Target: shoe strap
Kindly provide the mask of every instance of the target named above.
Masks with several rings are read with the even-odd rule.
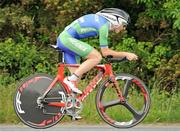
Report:
[[[69,80],[69,81],[73,83],[76,87],[77,89],[77,81]]]

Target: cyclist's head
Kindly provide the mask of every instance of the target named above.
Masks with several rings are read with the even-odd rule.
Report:
[[[102,10],[96,13],[96,14],[104,17],[108,20],[109,20],[111,24],[117,26],[121,25],[126,26],[130,23],[130,17],[128,13],[123,10],[116,8],[106,8]]]

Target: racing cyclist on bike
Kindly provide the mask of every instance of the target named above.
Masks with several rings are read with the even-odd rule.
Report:
[[[110,55],[114,57],[121,58],[125,57],[129,60],[137,60],[138,58],[137,54],[126,52],[119,52],[112,50],[108,48],[108,35],[109,31],[113,31],[117,33],[121,32],[121,31],[125,30],[130,20],[130,17],[128,13],[120,9],[116,8],[106,8],[94,14],[90,14],[83,16],[76,20],[66,27],[62,33],[61,32],[57,40],[57,47],[64,51],[64,58],[66,63],[69,64],[76,64],[80,62],[80,57],[84,58],[86,60],[77,68],[69,68],[70,71],[72,75],[64,79],[64,83],[74,92],[79,94],[83,93],[77,88],[76,83],[78,80],[82,75],[83,74],[87,72],[95,66],[101,61],[103,55],[105,57],[109,55]],[[95,36],[99,36],[99,40],[101,51],[101,53],[88,44],[80,40],[81,39],[85,38],[94,37]],[[101,55],[102,52],[102,57]]]

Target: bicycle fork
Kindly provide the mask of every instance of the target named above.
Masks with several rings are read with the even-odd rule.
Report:
[[[110,80],[113,84],[117,93],[120,100],[120,103],[123,104],[125,103],[125,99],[122,93],[118,84],[117,80],[116,80],[114,75],[113,74],[110,78]]]
[[[123,104],[125,103],[125,98],[124,98],[119,86],[117,80],[116,81],[115,76],[112,69],[112,65],[110,64],[105,64],[106,69],[105,74],[110,76],[110,82],[112,82],[114,86],[120,100],[120,103]]]

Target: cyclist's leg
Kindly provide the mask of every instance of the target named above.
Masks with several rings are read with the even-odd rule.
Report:
[[[69,44],[68,40],[69,36],[63,36],[65,38],[61,38],[61,35],[59,38],[58,36],[57,42],[57,46],[64,51],[65,55],[64,53],[65,56],[64,57],[66,63],[69,64],[77,64],[79,59],[81,58],[77,55],[79,54],[77,54],[68,47],[70,47]],[[76,74],[72,74],[71,76],[66,77],[63,81],[73,92],[81,94],[82,92],[78,89],[76,84],[75,81],[76,83],[79,79],[79,77],[77,76],[74,75]],[[68,68],[70,72],[73,72],[77,69],[73,68]]]
[[[86,58],[88,59],[82,63],[79,68],[74,67],[70,67],[68,68],[72,75],[74,73],[79,76],[80,79],[82,75],[82,74],[87,72],[88,71],[93,67],[98,64],[101,59],[100,56],[101,58],[101,54],[99,57],[99,52],[94,49],[92,50],[94,51],[90,52],[90,53]],[[79,64],[80,60],[79,56],[75,56],[67,53],[65,53],[65,60],[67,64]]]
[[[81,76],[99,63],[100,62],[102,58],[100,53],[91,46],[88,44],[77,39],[73,38],[69,35],[66,33],[64,33],[60,35],[60,39],[64,45],[63,46],[67,48],[67,49],[71,51],[67,53],[69,53],[73,55],[77,55],[82,57],[86,59],[88,59],[82,63],[78,69],[74,72],[77,76]]]
[[[79,76],[83,76],[81,75],[85,73],[88,71],[98,64],[101,60],[102,58],[101,54],[95,49],[93,49],[86,57],[87,60],[83,62],[80,66],[74,73]]]

